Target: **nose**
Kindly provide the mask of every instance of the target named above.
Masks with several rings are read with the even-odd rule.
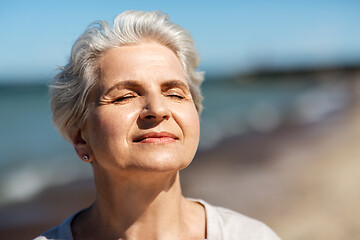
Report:
[[[160,121],[164,120],[168,120],[170,117],[170,112],[168,107],[165,102],[165,100],[163,96],[158,96],[150,95],[152,96],[147,96],[145,101],[145,105],[140,114],[140,118],[142,119]]]

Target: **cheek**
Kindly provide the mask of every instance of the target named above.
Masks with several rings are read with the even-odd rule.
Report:
[[[190,125],[191,129],[192,136],[193,138],[197,145],[199,143],[200,129],[199,117],[197,112],[196,109],[192,116],[190,120],[191,123],[192,121],[191,127]]]
[[[183,131],[185,139],[190,140],[191,140],[192,144],[198,144],[200,132],[200,129],[199,116],[194,105],[192,104],[190,105],[185,107],[177,112],[177,116],[179,123],[179,124]]]
[[[101,108],[91,114],[91,121],[89,121],[90,139],[94,140],[100,144],[112,141],[126,140],[126,138],[130,129],[134,123],[136,118],[136,109],[120,109],[116,107],[109,108]]]

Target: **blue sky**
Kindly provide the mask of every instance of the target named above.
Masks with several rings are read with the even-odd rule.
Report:
[[[144,1],[124,1],[114,0],[104,1],[36,0],[0,0],[0,82],[8,79],[22,81],[29,79],[43,79],[51,77],[56,71],[57,65],[64,65],[70,53],[71,45],[92,21],[101,20],[111,21],[119,13],[127,9],[148,10],[160,10],[169,14],[172,20],[190,31],[194,38],[202,59],[200,68],[210,73],[229,73],[250,70],[261,66],[270,67],[277,67],[303,65],[326,64],[356,61],[360,63],[360,1],[354,0],[282,1],[278,0],[268,1],[231,1],[227,0],[219,1]]]

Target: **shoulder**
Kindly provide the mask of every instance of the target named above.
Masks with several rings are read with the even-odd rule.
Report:
[[[246,216],[237,212],[221,207],[213,206],[201,200],[197,201],[204,205],[206,211],[208,239],[210,240],[214,239],[239,240],[280,240],[280,238],[265,224],[259,221]]]
[[[82,211],[79,211],[68,218],[62,223],[59,225],[49,230],[48,230],[41,234],[33,240],[73,240],[71,229],[71,223],[75,216],[81,212]]]
[[[274,240],[279,240],[280,238],[265,224],[257,220],[251,218],[244,215],[228,209],[220,207],[212,207],[213,212],[214,214],[210,215],[215,219],[210,219],[210,221],[214,220],[217,224],[221,226],[223,231],[224,236],[229,236],[223,239],[239,239]]]
[[[58,226],[46,231],[39,236],[34,239],[35,240],[52,240],[61,239],[60,226],[60,225]]]

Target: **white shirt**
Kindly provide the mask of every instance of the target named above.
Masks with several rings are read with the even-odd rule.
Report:
[[[207,228],[207,240],[281,240],[271,229],[261,222],[250,218],[241,214],[225,208],[213,206],[202,200],[192,199],[190,200],[198,202],[205,207]],[[77,212],[66,220],[61,224],[43,233],[38,237],[33,240],[73,240],[71,229],[71,222],[79,212]]]

